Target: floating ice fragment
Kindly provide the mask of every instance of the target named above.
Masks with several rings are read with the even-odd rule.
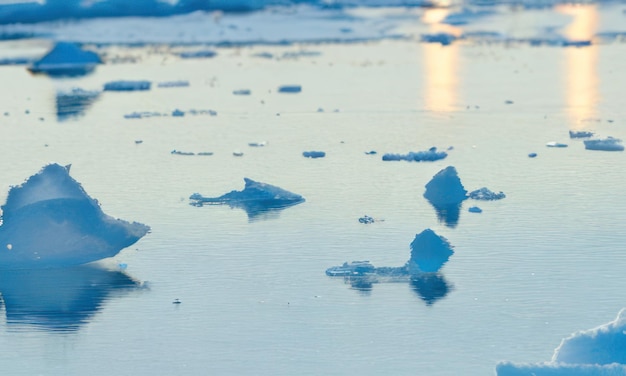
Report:
[[[585,149],[590,150],[613,151],[623,151],[624,147],[621,142],[621,140],[615,138],[609,137],[605,139],[588,140],[584,140]]]
[[[302,87],[299,85],[285,85],[279,87],[278,90],[279,93],[299,93],[302,91]]]
[[[171,115],[174,117],[183,117],[185,114],[185,112],[178,109],[175,109],[172,113]]]
[[[78,45],[72,43],[60,42],[55,45],[53,49],[40,59],[34,62],[28,69],[33,73],[44,73],[50,76],[81,76],[92,72],[97,65],[101,63],[100,57],[94,52],[82,50]]]
[[[233,151],[233,156],[240,157],[244,155],[244,153],[238,150]]]
[[[170,153],[174,155],[192,156],[196,154],[193,152],[188,152],[180,151],[175,149],[170,152]]]
[[[588,131],[574,131],[570,130],[569,133],[570,138],[574,139],[575,138],[588,138],[593,136],[594,134],[594,132]]]
[[[306,151],[302,153],[303,156],[307,158],[321,158],[325,157],[326,153],[322,151]]]
[[[421,37],[421,41],[427,43],[439,43],[443,46],[449,45],[458,39],[455,35],[448,33],[436,33],[434,34],[423,34]]]
[[[166,82],[161,82],[156,85],[160,88],[165,88],[182,87],[186,87],[190,86],[189,82],[187,81],[170,81]]]
[[[235,90],[234,89],[233,94],[236,95],[246,96],[251,94],[251,90],[247,89],[240,89],[239,90]]]
[[[546,143],[546,147],[564,148],[568,146],[567,144],[557,142],[553,141]]]
[[[185,52],[179,53],[178,56],[184,59],[197,58],[212,58],[216,56],[218,54],[214,51],[210,50],[199,50],[201,51]]]
[[[267,145],[267,143],[266,141],[262,141],[260,142],[251,142],[247,144],[251,147],[263,147]]]
[[[425,161],[435,161],[440,160],[446,158],[448,154],[444,151],[437,151],[437,147],[432,147],[427,151],[410,152],[407,154],[395,154],[387,153],[383,155],[382,160],[385,161],[414,161],[418,162]]]
[[[408,264],[409,270],[411,274],[428,273],[437,272],[448,260],[454,253],[453,248],[445,237],[437,235],[432,229],[426,229],[416,236],[411,245],[411,257]]]
[[[250,219],[254,219],[261,214],[267,213],[273,211],[279,211],[288,207],[299,204],[305,201],[303,197],[299,195],[269,184],[258,182],[248,178],[244,178],[245,184],[244,190],[240,191],[232,191],[219,197],[211,198],[205,197],[197,193],[190,195],[190,204],[194,206],[202,206],[206,204],[223,204],[244,209],[247,213]]]
[[[528,157],[533,158],[537,157],[537,153],[531,152],[533,153],[529,153],[528,156]]]
[[[359,218],[358,221],[361,223],[366,224],[370,224],[375,222],[375,219],[367,215],[363,215],[365,216]]]
[[[444,222],[448,227],[454,227],[458,223],[461,203],[467,198],[467,193],[462,184],[456,170],[453,166],[449,166],[434,175],[432,179],[425,185],[426,189],[424,196],[436,210],[439,220]]]
[[[516,364],[509,362],[502,362],[497,365],[496,370],[498,376],[544,375],[557,376],[563,375],[572,376],[605,376],[626,375],[626,332],[626,309],[622,309],[615,320],[608,323],[589,330],[580,331],[563,340],[555,350],[551,361],[537,364]]]
[[[118,81],[114,81],[104,84],[104,91],[141,91],[150,90],[151,82],[143,80],[133,81],[122,80]]]
[[[0,269],[62,267],[83,264],[116,255],[120,250],[133,244],[150,231],[148,226],[135,222],[131,223],[111,217],[103,213],[97,201],[89,197],[78,182],[69,176],[69,166],[63,167],[57,164],[46,165],[39,173],[32,176],[23,184],[11,188],[5,205],[1,207],[3,224],[0,228],[0,244],[12,244],[11,250],[0,250]]]
[[[377,153],[376,151],[372,150],[364,153],[367,155],[376,155]]]
[[[482,209],[476,206],[473,206],[469,208],[468,211],[474,213],[482,213]]]
[[[507,196],[502,192],[496,193],[492,191],[485,187],[481,188],[473,191],[469,193],[469,198],[477,200],[483,200],[487,201],[490,200],[499,200],[504,198]]]

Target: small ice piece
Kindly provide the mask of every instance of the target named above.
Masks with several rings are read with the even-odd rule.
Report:
[[[473,206],[469,208],[468,211],[474,213],[482,213],[482,209],[476,206]]]
[[[553,141],[546,143],[547,148],[548,147],[563,148],[564,148],[568,146],[567,144],[561,143],[554,141]]]
[[[439,43],[443,46],[449,45],[458,39],[455,35],[449,33],[445,33],[441,32],[443,33],[425,34],[421,35],[421,41],[427,43]]]
[[[126,114],[125,113],[124,118],[127,119],[140,119],[144,116],[140,113],[138,112],[132,112],[134,113]]]
[[[448,227],[455,227],[458,222],[460,214],[460,208],[462,203],[467,197],[467,193],[462,184],[454,166],[449,166],[438,172],[426,185],[426,190],[424,196],[431,204],[435,209],[439,220],[444,222]]]
[[[235,95],[246,96],[251,94],[251,90],[247,89],[238,89],[240,90],[235,90],[232,92],[234,96]]]
[[[411,250],[411,257],[408,263],[409,270],[412,275],[423,273],[431,273],[436,272],[447,262],[454,252],[452,247],[446,238],[438,235],[431,229],[427,229],[416,235],[414,241],[410,244]]]
[[[244,153],[238,150],[233,151],[233,156],[240,157],[244,155]]]
[[[375,222],[375,219],[367,215],[363,215],[365,216],[359,218],[358,221],[361,223],[366,224],[370,224]]]
[[[377,153],[376,151],[372,150],[364,153],[367,155],[376,155]]]
[[[223,204],[244,209],[251,220],[262,214],[274,211],[278,211],[301,203],[305,201],[303,197],[299,195],[269,184],[258,182],[248,178],[244,178],[245,186],[243,191],[232,191],[219,197],[211,198],[195,193],[190,196],[191,206],[202,206],[206,204]]]
[[[151,85],[151,81],[141,80],[134,81],[126,80],[115,81],[109,82],[104,85],[104,91],[143,91],[150,90]]]
[[[196,154],[193,152],[188,152],[180,151],[175,149],[171,151],[171,154],[176,155],[191,156]]]
[[[267,143],[266,141],[262,141],[260,142],[251,142],[247,144],[251,147],[263,147],[267,145]]]
[[[533,158],[537,157],[537,153],[533,152],[531,153],[529,153],[528,156],[529,158]]]
[[[201,156],[211,156],[215,153],[211,152],[200,152],[196,155]]]
[[[299,93],[302,91],[302,87],[299,85],[285,85],[279,87],[278,90],[279,93]]]
[[[68,77],[81,76],[92,72],[101,61],[100,57],[94,52],[82,50],[78,45],[72,43],[60,42],[55,45],[53,49],[40,59],[36,61],[28,68],[31,73],[43,73],[55,77],[70,76]]]
[[[180,80],[182,81],[173,81],[161,82],[156,85],[160,88],[165,88],[182,87],[186,87],[190,86],[189,81],[184,81]]]
[[[171,115],[174,117],[183,117],[185,114],[185,112],[181,110],[177,109],[175,109],[172,113]]]
[[[306,151],[302,153],[303,156],[307,158],[321,158],[325,157],[326,153],[322,151]]]
[[[329,276],[333,277],[338,276],[365,276],[363,275],[374,273],[376,269],[369,261],[365,260],[366,261],[353,261],[349,263],[347,262],[340,266],[335,266],[327,269],[325,273]]]
[[[12,187],[8,194],[6,204],[1,207],[3,223],[0,227],[0,244],[12,244],[11,250],[0,251],[0,269],[22,269],[56,267],[63,267],[82,264],[114,256],[123,249],[135,243],[149,231],[149,227],[135,222],[131,223],[108,216],[102,210],[97,201],[88,196],[80,184],[69,175],[69,166],[64,167],[57,164],[49,164],[21,185]]]
[[[594,132],[588,131],[577,131],[569,130],[569,135],[571,139],[580,138],[588,138],[593,136],[594,134]]]
[[[201,51],[183,52],[178,54],[178,56],[184,59],[199,58],[212,58],[216,56],[218,54],[214,51],[210,50],[199,50]]]
[[[395,154],[387,153],[383,155],[382,160],[385,161],[414,161],[418,162],[427,161],[435,161],[440,160],[446,158],[448,154],[444,151],[437,151],[437,147],[432,147],[427,151],[410,152],[407,154]]]
[[[501,190],[498,194],[492,191],[485,187],[481,188],[473,191],[469,193],[469,198],[476,200],[486,200],[484,201],[493,200],[498,200],[502,199],[506,197],[506,196]]]
[[[605,139],[584,140],[585,149],[589,150],[612,151],[623,151],[624,147],[621,142],[621,140],[615,138],[609,137]]]

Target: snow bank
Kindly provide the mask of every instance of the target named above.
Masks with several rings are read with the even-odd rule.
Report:
[[[82,264],[114,256],[124,248],[134,244],[150,230],[148,226],[135,222],[131,223],[108,216],[101,209],[97,201],[89,197],[78,182],[69,176],[69,167],[63,167],[57,164],[52,164],[45,167],[22,184],[11,188],[5,205],[1,206],[3,223],[0,227],[0,269],[9,269],[61,267]]]
[[[258,182],[248,178],[244,178],[245,184],[244,190],[240,191],[234,190],[221,196],[213,198],[205,197],[196,192],[190,196],[190,204],[194,206],[202,206],[206,204],[223,204],[244,209],[251,220],[258,216],[265,213],[274,211],[279,211],[288,207],[299,204],[305,201],[303,197],[299,195],[269,184]]]

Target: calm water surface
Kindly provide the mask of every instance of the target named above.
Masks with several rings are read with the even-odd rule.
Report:
[[[64,271],[5,273],[0,280],[5,320],[0,320],[0,363],[8,375],[156,374],[275,375],[359,374],[364,375],[490,375],[498,361],[535,362],[548,361],[561,339],[571,333],[607,322],[624,306],[624,257],[626,206],[623,153],[585,151],[580,140],[569,140],[568,130],[595,130],[599,136],[626,137],[623,101],[626,77],[619,65],[626,51],[620,43],[576,49],[491,45],[426,45],[408,41],[219,49],[215,59],[179,60],[163,48],[127,49],[110,47],[107,53],[140,55],[141,62],[101,65],[92,76],[61,81],[28,74],[23,67],[0,67],[0,109],[10,114],[0,118],[0,186],[5,192],[50,162],[72,164],[72,174],[110,215],[151,225],[151,234],[118,255],[95,266]],[[443,296],[427,303],[423,287],[408,283],[381,283],[364,292],[323,274],[326,268],[353,260],[369,260],[376,266],[402,266],[409,258],[409,242],[425,228],[431,228],[456,246],[435,287],[443,288]],[[191,207],[188,198],[194,191],[210,197],[243,188],[243,177],[273,184],[304,196],[307,202],[251,221],[243,210],[219,206]],[[464,202],[457,227],[445,226],[422,196],[428,179],[447,165],[454,165],[468,191],[485,186],[508,195],[498,202]],[[55,91],[75,86],[90,90],[117,79],[188,80],[191,86],[128,93],[104,92],[79,117],[56,121]],[[424,150],[453,147],[446,159],[431,163],[381,162],[381,154]],[[170,113],[174,110],[217,110],[218,115],[125,119],[123,115],[138,111]],[[321,55],[282,60],[268,60],[252,56],[260,51],[279,54],[301,50],[316,51]],[[278,85],[302,84],[300,94],[278,94]],[[326,150],[326,158],[313,160],[301,157],[302,150]],[[213,156],[176,156],[172,150],[214,152]],[[365,226],[357,221],[364,213],[385,220]],[[568,142],[568,149],[546,148],[548,141]],[[483,208],[482,215],[466,212],[471,204]],[[249,97],[232,95],[236,89],[251,89]],[[251,148],[247,143],[267,140],[267,147]]]

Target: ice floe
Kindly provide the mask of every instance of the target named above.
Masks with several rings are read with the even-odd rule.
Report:
[[[624,147],[621,140],[616,138],[608,137],[609,138],[603,139],[584,140],[585,149],[589,150],[612,151],[623,151]]]
[[[305,157],[314,159],[317,158],[322,158],[326,156],[326,153],[322,151],[306,151],[301,154]]]
[[[507,196],[501,191],[497,193],[492,191],[485,187],[480,188],[469,193],[469,198],[476,200],[482,200],[486,201],[493,200],[498,200],[502,199]]]
[[[92,72],[97,65],[101,63],[101,59],[97,53],[90,51],[86,51],[76,44],[64,42],[59,42],[44,56],[40,59],[34,62],[28,69],[34,73],[43,73],[53,77],[60,76],[81,76]]]
[[[518,364],[510,362],[501,362],[496,367],[497,376],[559,376],[563,375],[572,376],[621,376],[626,375],[626,332],[626,309],[622,309],[615,320],[608,323],[589,330],[580,331],[563,340],[555,350],[551,360],[547,362],[532,364]]]
[[[299,85],[285,85],[279,87],[278,90],[279,93],[299,93],[302,91],[302,87]]]
[[[440,221],[444,222],[448,227],[455,227],[458,223],[460,212],[461,203],[468,198],[467,193],[462,184],[455,167],[449,166],[440,171],[426,184],[424,196],[431,204],[434,208]]]
[[[151,82],[144,80],[121,80],[109,82],[104,85],[104,91],[143,91],[150,90],[151,86]]]
[[[382,156],[382,161],[414,161],[418,162],[427,161],[435,161],[443,159],[449,155],[444,151],[438,151],[436,147],[432,147],[426,151],[410,152],[406,154],[399,154],[387,153]]]
[[[221,196],[212,198],[203,196],[199,193],[195,193],[190,196],[190,204],[194,206],[213,205],[228,205],[234,208],[242,208],[247,212],[249,219],[255,219],[265,213],[276,212],[301,203],[305,201],[302,196],[272,185],[252,180],[248,178],[244,178],[245,186],[242,191],[238,191],[234,190]]]
[[[10,189],[6,202],[2,207],[2,224],[0,228],[0,269],[63,267],[82,264],[114,256],[123,249],[135,243],[149,231],[148,226],[135,222],[131,223],[105,215],[98,202],[87,195],[80,184],[69,175],[69,168],[50,163],[20,186],[15,186]]]

